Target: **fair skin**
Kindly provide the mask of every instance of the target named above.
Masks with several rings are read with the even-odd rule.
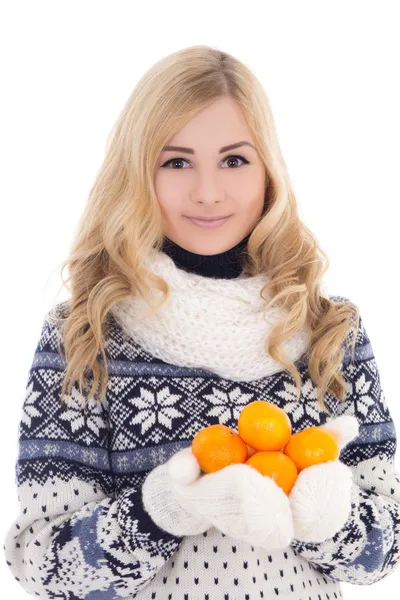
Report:
[[[166,237],[190,252],[210,256],[224,252],[235,246],[252,231],[263,213],[266,178],[265,167],[255,147],[246,144],[238,147],[220,152],[221,147],[245,141],[255,146],[254,141],[236,103],[232,98],[224,97],[219,99],[199,113],[168,141],[168,146],[178,146],[180,150],[163,150],[160,154],[155,179],[155,188],[163,219],[163,232]],[[218,217],[231,215],[224,224],[215,229],[202,229],[185,217]]]

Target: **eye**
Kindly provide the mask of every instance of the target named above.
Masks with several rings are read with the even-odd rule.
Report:
[[[242,164],[249,164],[249,161],[244,158],[244,157],[237,155],[233,155],[225,158],[223,162],[227,161],[228,160],[240,160],[244,163]]]
[[[168,160],[160,167],[165,168],[171,168],[174,170],[183,170],[180,168],[176,169],[173,167],[169,165],[171,165],[177,162],[180,163],[187,163],[189,162],[185,159],[176,157]],[[240,160],[245,164],[249,164],[249,161],[243,157],[238,155],[232,155],[227,157],[226,157],[223,162],[234,159],[235,160]]]
[[[174,158],[170,159],[163,164],[162,167],[167,168],[173,168],[169,166],[173,164],[171,163],[180,162],[185,162],[187,163],[188,161],[182,158]],[[181,170],[179,169],[173,169],[176,170]]]

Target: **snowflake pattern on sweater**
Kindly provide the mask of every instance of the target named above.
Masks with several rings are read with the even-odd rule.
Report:
[[[50,311],[46,316],[29,373],[19,426],[19,448],[15,471],[20,513],[10,527],[4,542],[4,553],[9,568],[20,585],[34,597],[69,600],[110,600],[120,598],[171,600],[251,600],[278,596],[295,600],[327,600],[341,597],[340,581],[367,586],[391,574],[400,562],[400,476],[395,466],[396,432],[381,386],[376,360],[361,318],[354,359],[344,357],[343,370],[346,380],[346,400],[340,403],[328,393],[326,402],[333,415],[354,414],[360,425],[360,435],[343,449],[339,459],[353,469],[352,511],[346,524],[334,537],[317,544],[294,541],[286,551],[269,552],[236,542],[213,528],[199,536],[177,537],[158,528],[143,508],[140,488],[149,471],[170,458],[176,451],[190,444],[194,435],[205,426],[219,422],[235,429],[242,407],[256,399],[265,399],[283,408],[289,415],[294,433],[331,419],[317,404],[315,386],[308,374],[305,356],[296,363],[302,377],[301,402],[296,402],[296,389],[290,374],[283,370],[255,381],[232,382],[207,371],[168,364],[150,355],[125,335],[116,321],[111,319],[105,342],[110,376],[105,400],[91,400],[83,409],[77,383],[61,405],[60,392],[65,364],[56,347],[61,335]],[[218,549],[223,562],[216,578],[207,567]],[[65,316],[69,303],[63,301],[53,309]],[[227,553],[238,561],[227,570]],[[204,577],[196,571],[201,563]],[[339,295],[331,299],[348,300]]]

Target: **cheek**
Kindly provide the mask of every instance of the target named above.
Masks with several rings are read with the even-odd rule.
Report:
[[[154,183],[156,195],[161,206],[167,209],[178,208],[183,197],[184,200],[186,194],[188,193],[187,186],[183,180],[183,178],[174,177],[175,173],[165,173],[162,168],[160,173],[156,175]]]
[[[255,168],[242,173],[240,177],[236,177],[230,184],[230,188],[233,196],[239,202],[245,198],[247,203],[253,205],[263,201],[264,199],[266,179],[262,172]]]
[[[177,191],[167,187],[166,189],[156,189],[156,193],[159,205],[162,213],[171,217],[180,216],[183,210],[183,203],[180,195]]]
[[[256,176],[252,181],[250,186],[248,190],[247,196],[249,203],[249,212],[256,218],[262,215],[264,211],[265,198],[266,190],[266,179],[264,174],[260,173],[258,177]]]
[[[236,205],[240,210],[248,212],[252,217],[257,216],[262,213],[264,206],[264,201],[265,191],[261,186],[257,187],[253,184],[243,189],[237,189],[235,192]]]

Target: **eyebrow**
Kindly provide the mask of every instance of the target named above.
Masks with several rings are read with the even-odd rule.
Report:
[[[191,154],[195,154],[194,150],[193,148],[177,146],[172,146],[168,145],[163,147],[161,151],[176,151]],[[239,147],[243,145],[248,145],[256,150],[255,146],[251,143],[247,141],[241,141],[236,143],[227,145],[220,148],[219,153],[222,153],[229,150]]]

